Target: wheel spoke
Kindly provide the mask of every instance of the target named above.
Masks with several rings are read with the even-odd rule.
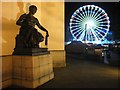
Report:
[[[93,43],[93,42],[102,40],[107,34],[109,30],[110,24],[109,18],[107,14],[104,10],[97,6],[93,5],[86,5],[84,6],[79,8],[75,11],[71,17],[70,22],[70,30],[73,36],[74,37],[78,40],[82,42],[88,42]]]

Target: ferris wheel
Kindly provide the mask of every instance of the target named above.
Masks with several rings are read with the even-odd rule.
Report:
[[[106,12],[101,8],[97,6],[93,5],[86,5],[84,6],[83,6],[79,8],[75,11],[71,17],[70,21],[69,25],[70,23],[70,31],[74,38],[75,39],[78,41],[80,41],[84,43],[94,43],[99,42],[104,39],[107,34],[109,30],[110,24],[109,18]]]

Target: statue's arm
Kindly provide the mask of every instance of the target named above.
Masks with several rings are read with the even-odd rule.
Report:
[[[26,14],[22,14],[24,15],[21,15],[19,19],[17,20],[16,25],[18,25],[22,26],[23,22],[25,18]]]
[[[36,25],[42,30],[46,32],[47,36],[49,36],[48,31],[42,26],[40,24],[37,18],[36,21]]]

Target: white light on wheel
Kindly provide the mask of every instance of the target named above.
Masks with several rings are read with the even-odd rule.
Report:
[[[70,30],[74,38],[78,41],[80,41],[84,43],[94,43],[99,42],[104,39],[108,32],[110,27],[110,23],[109,18],[106,12],[101,8],[97,6],[93,5],[86,5],[84,6],[83,6],[76,10],[71,17],[70,22]]]

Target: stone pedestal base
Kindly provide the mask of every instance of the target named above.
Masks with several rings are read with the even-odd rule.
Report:
[[[22,87],[31,88],[35,88],[41,85],[54,78],[53,68],[53,64],[52,57],[51,58],[50,54],[43,54],[45,55],[31,56],[13,56],[13,85],[16,85]]]
[[[50,52],[49,53],[48,48],[15,48],[13,54],[14,55],[20,55],[29,56],[38,55],[49,54]]]

